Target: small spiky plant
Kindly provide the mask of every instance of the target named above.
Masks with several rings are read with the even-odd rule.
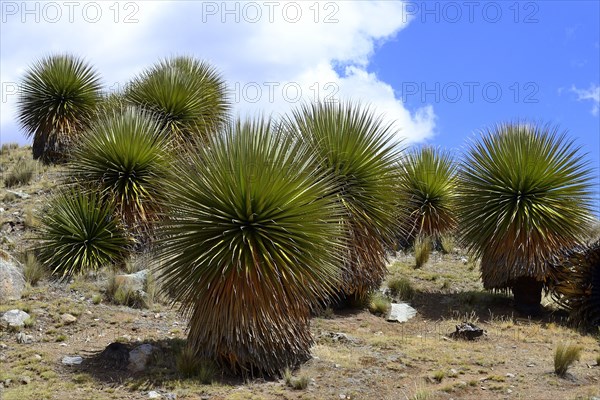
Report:
[[[481,270],[484,287],[490,289],[512,289],[517,309],[528,314],[537,314],[540,310],[541,291],[550,271],[549,264],[561,249],[576,242],[582,231],[588,224],[591,213],[590,170],[579,148],[555,127],[518,123],[508,123],[496,126],[486,131],[468,148],[461,165],[459,176],[460,200],[458,204],[462,238],[468,249],[475,257],[481,257]]]
[[[456,165],[450,153],[434,147],[424,147],[410,151],[401,163],[400,185],[401,215],[400,219],[405,231],[413,238],[419,235],[432,237],[434,240],[439,239],[442,235],[455,229],[457,223],[455,214],[456,196]]]
[[[69,54],[50,55],[34,63],[26,73],[21,84],[21,95],[18,101],[18,120],[28,137],[33,137],[33,158],[51,162],[61,161],[65,159],[70,145],[76,140],[76,136],[86,129],[95,116],[97,106],[101,99],[101,87],[99,74],[86,61]]]
[[[581,326],[600,326],[600,240],[586,245],[579,245],[565,251],[554,265],[552,269],[551,290],[552,295],[558,304],[570,312],[570,320],[575,324]]]
[[[166,217],[159,230],[160,272],[164,289],[190,318],[188,344],[198,357],[215,361],[225,368],[247,375],[278,375],[285,367],[294,366],[308,358],[312,340],[309,329],[309,313],[318,301],[328,297],[339,284],[339,255],[342,238],[339,221],[341,212],[338,203],[331,198],[332,183],[314,168],[313,154],[303,143],[295,140],[267,121],[233,123],[221,134],[208,138],[208,144],[174,168],[173,178],[164,186],[168,195]]]
[[[59,194],[52,199],[41,219],[41,226],[37,235],[37,247],[39,261],[58,275],[64,277],[98,270],[102,267],[123,261],[126,257],[129,242],[116,218],[113,203],[103,200],[98,194],[81,192],[70,189]]]
[[[159,62],[134,79],[124,95],[128,101],[154,114],[161,123],[177,142],[183,144],[204,139],[208,135],[216,131],[228,120],[230,107],[225,81],[213,67],[207,63],[190,57],[173,57]]]
[[[72,161],[69,168],[73,176],[84,186],[100,192],[114,201],[118,211],[129,228],[136,230],[147,228],[156,218],[163,195],[161,184],[166,176],[170,163],[170,154],[168,150],[168,138],[158,122],[146,113],[130,107],[119,113],[110,114],[99,119],[82,138],[72,153]]]
[[[338,184],[333,196],[345,210],[341,223],[348,241],[345,253],[344,281],[340,291],[345,299],[358,304],[365,304],[370,292],[379,288],[386,273],[385,248],[392,243],[397,226],[396,200],[398,171],[397,166],[401,150],[395,138],[394,125],[386,123],[369,108],[350,103],[316,103],[304,106],[294,111],[293,116],[288,122],[288,129],[311,148],[318,158],[316,168],[332,177]]]

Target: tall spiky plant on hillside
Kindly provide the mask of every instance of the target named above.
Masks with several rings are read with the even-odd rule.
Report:
[[[168,196],[166,218],[160,229],[159,247],[161,255],[160,273],[164,289],[190,318],[188,342],[199,358],[211,359],[236,372],[251,375],[263,374],[274,375],[307,359],[312,341],[309,329],[309,311],[319,300],[328,297],[339,284],[339,255],[342,238],[339,222],[341,210],[328,194],[332,191],[332,183],[314,168],[313,154],[305,146],[266,121],[239,122],[227,127],[223,133],[207,139],[207,146],[200,147],[174,169],[172,178],[164,188]]]
[[[345,210],[341,223],[348,241],[345,253],[344,281],[340,291],[347,300],[362,302],[367,299],[370,292],[379,288],[386,272],[385,251],[386,245],[392,243],[396,228],[396,200],[398,172],[397,165],[401,150],[395,140],[395,132],[391,124],[387,124],[369,108],[350,103],[317,103],[306,105],[294,111],[293,116],[288,122],[288,129],[298,136],[299,140],[306,142],[318,157],[317,168],[337,181],[338,185],[334,197]]]
[[[115,214],[114,203],[103,198],[97,193],[87,193],[71,189],[60,193],[53,197],[41,218],[41,225],[36,236],[37,242],[38,259],[55,274],[65,277],[73,275],[96,271],[102,267],[121,262],[127,257],[129,242]]]
[[[600,239],[595,242],[583,245],[579,245],[564,251],[552,267],[550,285],[552,295],[559,305],[569,311],[571,320],[574,324],[582,326],[600,326]]]
[[[101,98],[101,87],[99,74],[85,61],[72,55],[66,54],[48,56],[34,63],[26,73],[21,84],[21,94],[17,103],[18,111],[18,120],[28,137],[33,137],[33,159],[41,159],[47,162],[61,161],[65,159],[69,148],[76,139],[77,135],[86,129],[95,116],[97,106]]]
[[[400,222],[403,227],[402,231],[406,233],[411,241],[420,236],[422,241],[428,238],[439,240],[441,236],[454,230],[457,224],[455,212],[456,200],[456,175],[457,167],[450,153],[437,148],[429,147],[423,147],[409,152],[403,160],[400,167],[401,171],[399,180],[400,184]]]
[[[168,150],[168,137],[158,122],[147,113],[133,108],[128,108],[121,112],[101,117],[81,139],[81,143],[74,149],[69,169],[80,184],[95,191],[99,191],[106,197],[113,199],[116,207],[126,225],[135,231],[146,230],[156,219],[164,193],[161,186],[170,165],[170,154]]]
[[[189,57],[173,57],[159,62],[134,79],[124,94],[126,99],[136,105],[154,114],[165,128],[180,143],[186,143],[204,138],[209,134],[216,131],[228,120],[230,107],[225,81],[212,66],[205,62]]]
[[[579,148],[555,127],[518,123],[509,123],[496,126],[482,133],[481,137],[469,146],[462,162],[459,177],[459,211],[462,237],[468,249],[475,255],[481,257],[481,270],[484,287],[490,289],[512,289],[517,309],[526,314],[537,314],[540,310],[541,291],[549,273],[549,264],[561,249],[576,242],[589,222],[590,213],[590,171]]]

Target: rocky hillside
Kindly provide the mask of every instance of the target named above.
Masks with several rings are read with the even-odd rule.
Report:
[[[600,334],[578,332],[565,324],[564,315],[545,300],[545,313],[539,320],[523,319],[513,314],[510,296],[482,291],[477,265],[458,250],[449,254],[434,253],[427,264],[416,270],[413,255],[400,253],[388,264],[389,273],[381,294],[365,310],[327,310],[312,319],[313,357],[300,368],[277,380],[242,381],[208,364],[198,365],[184,353],[187,319],[176,313],[159,293],[160,284],[148,269],[150,255],[138,255],[120,270],[104,270],[96,274],[58,282],[39,266],[30,250],[35,243],[35,229],[48,198],[60,182],[61,168],[41,166],[31,160],[30,149],[3,147],[0,157],[2,174],[0,188],[0,399],[239,399],[541,399],[600,399]],[[564,343],[581,346],[579,360],[572,363],[563,377],[555,374],[555,350]],[[389,302],[410,304],[417,314],[404,322],[388,321]],[[457,326],[467,322],[484,331],[479,335],[454,335]]]

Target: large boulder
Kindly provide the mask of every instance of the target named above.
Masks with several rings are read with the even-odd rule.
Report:
[[[144,371],[149,361],[152,354],[156,349],[153,345],[149,344],[143,344],[138,346],[129,352],[129,362],[128,369],[133,372],[139,372]]]
[[[16,309],[5,312],[0,319],[0,325],[4,328],[20,328],[24,326],[25,322],[30,316],[29,314],[21,310]]]
[[[25,281],[22,273],[15,263],[3,257],[3,254],[0,253],[0,303],[4,303],[12,300],[16,300],[20,299],[25,286]]]

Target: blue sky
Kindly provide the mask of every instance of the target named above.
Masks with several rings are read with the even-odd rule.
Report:
[[[579,141],[596,171],[600,165],[600,1],[383,1],[230,2],[213,1],[30,2],[1,1],[0,78],[3,87],[0,108],[0,142],[26,142],[15,121],[19,79],[32,61],[53,52],[70,52],[85,57],[101,72],[106,88],[118,88],[160,58],[183,53],[210,61],[230,83],[236,114],[283,113],[304,101],[324,98],[357,99],[369,103],[396,123],[407,143],[430,143],[459,150],[474,132],[497,122],[522,119],[559,124]]]

